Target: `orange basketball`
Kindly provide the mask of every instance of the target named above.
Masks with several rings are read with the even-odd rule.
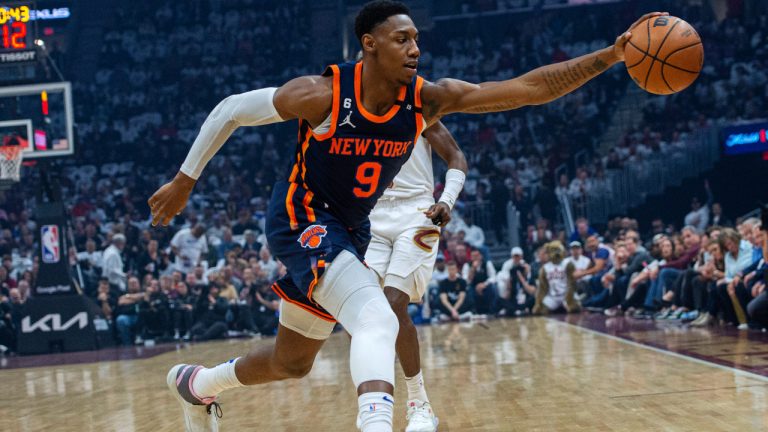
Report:
[[[696,80],[702,68],[704,55],[702,42],[696,30],[688,23],[680,18],[669,16],[657,16],[648,19],[631,30],[632,36],[625,49],[625,67],[636,84],[648,92],[661,95],[676,93],[686,88]]]

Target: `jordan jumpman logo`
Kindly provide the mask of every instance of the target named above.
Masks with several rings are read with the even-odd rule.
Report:
[[[338,125],[340,126],[349,125],[353,128],[356,128],[356,126],[352,123],[350,119],[351,119],[352,111],[349,111],[349,113],[343,121],[343,122]]]

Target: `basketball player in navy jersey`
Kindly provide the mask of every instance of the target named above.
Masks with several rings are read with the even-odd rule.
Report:
[[[449,78],[430,83],[417,76],[419,54],[418,32],[404,3],[386,0],[367,3],[356,18],[355,31],[364,52],[361,63],[332,65],[320,76],[301,76],[278,88],[267,88],[225,98],[208,117],[178,174],[149,199],[154,224],[166,225],[183,209],[202,169],[238,126],[256,126],[299,118],[299,143],[287,180],[276,184],[269,207],[266,226],[270,249],[288,267],[288,274],[272,287],[282,299],[278,332],[274,346],[262,347],[212,368],[182,364],[174,366],[167,375],[168,386],[183,408],[187,431],[217,431],[218,405],[215,398],[225,389],[305,376],[337,320],[351,335],[350,369],[358,394],[357,427],[364,432],[392,432],[395,346],[399,323],[373,274],[362,261],[370,235],[368,214],[410,154],[419,134],[450,113],[485,113],[547,103],[573,91],[624,58],[624,47],[632,35],[627,31],[618,37],[612,46],[565,62],[542,67],[507,81],[473,84]],[[439,222],[449,209],[437,203],[426,215]],[[637,23],[659,13],[645,15]]]

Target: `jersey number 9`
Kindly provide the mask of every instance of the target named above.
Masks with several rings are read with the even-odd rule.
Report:
[[[357,170],[356,177],[359,187],[352,188],[354,195],[359,198],[367,198],[373,195],[377,188],[381,170],[381,164],[374,162],[365,162],[360,165]]]

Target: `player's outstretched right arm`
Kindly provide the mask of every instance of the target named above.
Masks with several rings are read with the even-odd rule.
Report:
[[[236,129],[242,126],[258,126],[300,118],[306,119],[311,125],[316,126],[330,113],[332,98],[332,78],[317,76],[306,76],[294,79],[279,88],[265,88],[227,97],[216,106],[206,119],[180,170],[171,182],[167,183],[157,190],[148,201],[152,214],[152,225],[167,225],[175,215],[179,214],[186,205],[190,194],[203,169]]]
[[[434,83],[425,83],[421,94],[424,105],[424,117],[430,125],[443,116],[452,113],[485,113],[511,110],[524,106],[545,104],[573,92],[593,78],[607,70],[612,65],[624,61],[624,50],[631,37],[630,30],[649,18],[668,14],[665,12],[654,12],[645,15],[636,21],[628,30],[617,37],[614,44],[603,49],[566,61],[540,67],[518,77],[502,81],[475,84],[456,79],[444,78]]]

